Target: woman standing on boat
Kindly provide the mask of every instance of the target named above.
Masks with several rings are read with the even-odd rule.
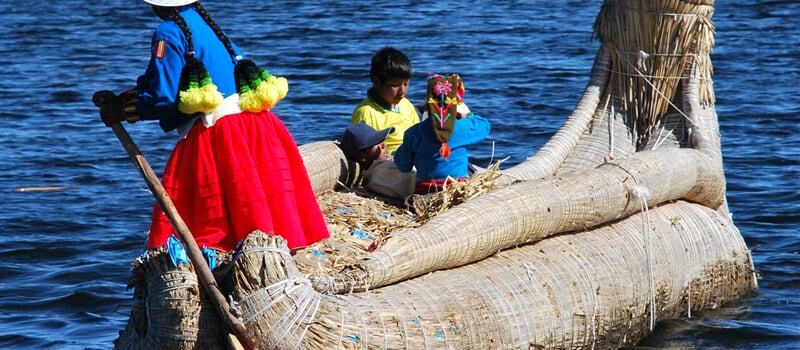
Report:
[[[304,246],[329,236],[322,214],[311,187],[310,182],[296,143],[281,121],[269,109],[285,95],[288,87],[285,79],[271,75],[248,60],[243,60],[239,50],[213,20],[197,0],[144,0],[163,21],[152,36],[150,62],[144,74],[138,78],[135,88],[117,95],[109,91],[97,91],[93,98],[106,125],[122,121],[157,120],[164,131],[178,130],[180,138],[166,165],[162,181],[163,185],[200,247],[230,251],[252,231],[274,232],[286,238],[290,248]],[[162,247],[175,232],[164,213],[156,204],[146,248]]]

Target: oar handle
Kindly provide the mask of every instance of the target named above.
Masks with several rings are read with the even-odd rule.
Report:
[[[248,336],[244,325],[238,318],[231,314],[229,306],[216,281],[193,236],[178,212],[159,179],[126,130],[120,123],[116,121],[111,127],[127,152],[130,158],[145,180],[158,203],[177,232],[186,247],[188,256],[194,267],[200,281],[216,307],[218,313],[246,349],[258,350],[254,341]]]

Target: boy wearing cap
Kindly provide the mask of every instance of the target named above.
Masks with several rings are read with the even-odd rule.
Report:
[[[414,172],[400,172],[389,155],[385,139],[393,131],[392,127],[384,129],[379,131],[364,123],[358,123],[347,128],[342,137],[341,146],[347,158],[358,163],[361,169],[365,169],[362,174],[362,184],[366,190],[384,196],[397,199],[403,199],[414,193],[415,179]]]
[[[471,112],[463,102],[464,88],[460,76],[454,73],[448,76],[430,73],[427,83],[427,112],[429,118],[405,131],[403,143],[394,156],[395,165],[402,171],[410,171],[416,166],[416,180],[415,193],[423,194],[440,190],[444,187],[447,181],[462,180],[469,176],[469,167],[467,147],[485,139],[490,131],[490,123],[484,118]]]
[[[373,55],[371,62],[370,77],[373,86],[367,91],[367,96],[354,110],[351,117],[351,124],[365,123],[377,130],[383,130],[389,128],[395,128],[388,135],[385,140],[388,149],[389,155],[393,155],[403,141],[404,132],[413,125],[419,123],[420,119],[414,106],[406,97],[409,83],[412,73],[411,61],[399,50],[389,47],[384,47]]]

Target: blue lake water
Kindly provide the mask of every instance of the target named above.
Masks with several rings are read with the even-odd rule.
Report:
[[[153,201],[144,183],[111,130],[102,124],[90,99],[93,91],[103,89],[118,91],[129,89],[148,64],[150,35],[159,22],[142,1],[33,0],[25,3],[0,2],[0,233],[0,349],[108,349],[126,322],[131,293],[126,288],[131,260],[141,253]],[[585,87],[598,44],[592,37],[592,25],[600,6],[598,1],[465,1],[461,3],[408,1],[207,1],[202,3],[252,60],[290,81],[290,93],[275,109],[299,143],[334,139],[348,125],[350,113],[369,87],[368,72],[371,52],[388,45],[404,50],[415,66],[409,97],[416,104],[424,95],[424,78],[429,71],[462,73],[469,107],[490,119],[493,127],[488,143],[471,151],[477,163],[486,165],[492,158],[510,157],[506,165],[516,164],[533,154],[566,119]],[[753,255],[761,286],[753,296],[691,318],[660,322],[655,333],[641,344],[641,348],[766,349],[800,348],[800,86],[800,29],[800,1],[719,1],[713,19],[717,28],[716,45],[712,57],[730,210]],[[153,167],[160,172],[176,138],[162,132],[154,122],[145,122],[126,126]],[[15,188],[63,185],[61,190],[14,192]]]

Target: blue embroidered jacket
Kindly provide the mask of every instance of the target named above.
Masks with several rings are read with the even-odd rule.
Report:
[[[175,101],[178,93],[180,77],[188,47],[187,39],[175,22],[170,19],[161,23],[154,33],[151,43],[151,58],[147,69],[144,74],[137,79],[136,90],[138,90],[136,110],[143,120],[160,120],[160,125],[164,131],[171,131],[192,118],[179,112]],[[208,70],[213,82],[225,98],[236,92],[233,70],[234,60],[212,30],[191,5],[179,12],[191,30],[196,57],[203,62]],[[234,44],[234,51],[239,52]]]

